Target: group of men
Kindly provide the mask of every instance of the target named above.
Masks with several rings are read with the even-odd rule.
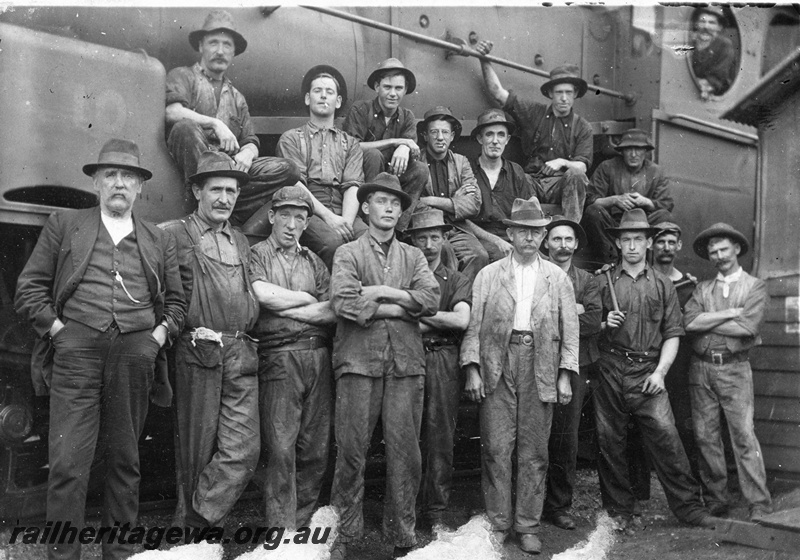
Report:
[[[106,447],[104,526],[136,524],[139,476],[137,444],[149,401],[170,403],[165,347],[174,370],[179,501],[176,523],[196,527],[221,525],[249,482],[263,448],[266,455],[265,525],[294,529],[308,524],[317,503],[328,460],[332,422],[337,449],[331,501],[340,515],[339,535],[331,553],[340,560],[363,532],[364,474],[369,443],[378,420],[382,420],[387,466],[383,530],[399,558],[415,546],[416,500],[421,488],[421,520],[431,528],[442,524],[450,493],[455,425],[460,394],[480,402],[483,500],[498,541],[517,532],[521,549],[538,554],[541,517],[566,530],[576,528],[570,512],[575,475],[578,426],[591,367],[599,379],[593,394],[600,447],[599,470],[603,506],[627,524],[635,524],[635,502],[624,454],[629,419],[634,418],[675,516],[692,525],[711,526],[728,504],[720,439],[720,406],[731,429],[742,488],[756,518],[771,507],[752,419],[752,381],[746,352],[756,343],[766,297],[762,282],[746,274],[736,260],[749,249],[745,236],[720,223],[699,235],[694,250],[717,265],[719,277],[697,286],[682,319],[674,284],[682,279],[670,264],[680,246],[680,228],[669,222],[672,203],[662,172],[644,156],[654,147],[644,131],[629,130],[617,146],[623,155],[600,165],[590,182],[587,176],[593,154],[591,125],[571,108],[588,87],[574,66],[556,68],[541,89],[551,104],[523,100],[502,86],[489,61],[480,62],[490,96],[504,108],[483,111],[471,136],[482,149],[472,162],[450,149],[463,127],[447,107],[434,107],[419,122],[399,103],[417,86],[414,74],[397,59],[387,59],[367,78],[376,98],[354,103],[339,130],[333,122],[348,98],[344,76],[330,65],[313,66],[300,83],[310,121],[281,135],[275,157],[261,156],[245,99],[224,76],[233,58],[248,47],[227,11],[213,11],[188,40],[201,56],[197,65],[171,70],[167,80],[167,144],[198,207],[191,215],[155,227],[135,217],[133,203],[152,173],[140,163],[138,147],[128,140],[109,140],[95,163],[84,166],[99,196],[99,208],[53,213],[17,285],[17,307],[39,334],[33,368],[38,393],[50,392],[51,414],[48,519],[82,525],[89,472],[99,437]],[[685,326],[695,336],[689,381],[705,498],[693,477],[672,416],[664,382]],[[620,265],[600,280],[572,264],[576,250],[595,243]],[[522,137],[524,167],[502,157],[513,133]],[[80,544],[53,544],[51,558],[79,558]],[[104,558],[124,557],[130,549],[120,542],[104,544]],[[561,205],[563,215],[547,216],[541,204]],[[645,258],[655,235],[657,251],[652,267]],[[489,54],[491,42],[480,42],[477,51]],[[513,486],[513,451],[519,467]],[[245,234],[263,239],[251,247]]]

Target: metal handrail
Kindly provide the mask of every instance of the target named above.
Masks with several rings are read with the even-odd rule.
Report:
[[[489,55],[483,55],[463,44],[454,43],[431,37],[418,33],[339,10],[318,6],[301,6],[308,9],[394,34],[422,43],[443,48],[463,56],[470,56],[549,79],[549,72],[512,61]],[[633,94],[628,94],[587,83],[589,90],[606,95],[624,100],[628,105],[634,105],[638,98]]]
[[[755,142],[759,140],[758,135],[745,132],[734,128],[728,127],[712,122],[704,120],[685,114],[666,114],[667,119],[671,121],[676,120],[682,120],[704,126],[708,128],[736,136]]]

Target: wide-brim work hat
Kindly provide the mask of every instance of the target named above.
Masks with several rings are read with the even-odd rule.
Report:
[[[193,184],[199,184],[209,177],[228,177],[236,179],[240,187],[249,182],[249,176],[246,172],[236,169],[234,160],[224,153],[209,150],[202,153],[198,161],[197,171],[189,177],[189,182]]]
[[[649,224],[645,211],[639,207],[625,212],[620,221],[619,226],[613,227],[606,227],[605,230],[616,235],[626,231],[644,231],[648,238],[653,236],[658,230]]]
[[[708,243],[712,238],[719,237],[728,238],[740,245],[741,249],[739,256],[745,255],[749,249],[749,243],[746,237],[740,232],[727,223],[719,222],[702,231],[696,238],[693,244],[693,248],[696,254],[702,258],[708,260]]]
[[[681,237],[682,233],[681,227],[672,222],[665,221],[654,225],[657,231],[654,236],[655,239],[663,235],[671,233],[677,235],[675,236]]]
[[[233,18],[229,12],[222,10],[213,10],[207,16],[201,29],[195,30],[189,33],[189,41],[192,47],[196,52],[199,48],[199,43],[206,34],[217,32],[227,32],[233,37],[234,43],[234,57],[246,51],[247,42],[243,36],[236,31]]]
[[[313,203],[309,191],[304,187],[297,185],[284,186],[273,195],[272,202],[272,210],[282,207],[289,206],[307,209],[309,219],[313,214]]]
[[[89,176],[93,176],[97,169],[101,167],[116,167],[135,171],[141,175],[144,181],[149,180],[152,176],[152,172],[140,166],[140,154],[138,145],[134,142],[127,140],[114,138],[107,141],[101,149],[99,154],[97,163],[92,163],[84,165],[82,169],[84,173]]]
[[[614,147],[618,150],[628,147],[637,147],[649,150],[654,150],[655,148],[650,139],[649,135],[646,131],[639,129],[630,129],[625,131],[620,140]]]
[[[460,136],[462,130],[462,126],[459,120],[454,116],[449,108],[442,106],[438,106],[427,111],[424,115],[423,120],[417,123],[417,131],[418,135],[426,132],[428,123],[434,120],[445,120],[451,123],[453,130],[453,142]]]
[[[514,200],[510,215],[510,219],[503,219],[502,221],[506,226],[515,227],[541,227],[546,226],[551,223],[552,218],[546,216],[542,210],[539,200],[534,196],[527,200],[518,198]]]
[[[470,134],[471,138],[476,138],[479,133],[486,127],[494,125],[504,125],[507,129],[509,135],[513,134],[516,128],[516,125],[508,119],[507,115],[500,109],[495,108],[491,108],[480,114],[477,120],[477,124]]]
[[[581,98],[588,91],[588,83],[580,77],[580,71],[578,65],[564,65],[554,68],[550,73],[550,79],[541,86],[540,90],[545,97],[551,98],[551,89],[555,86],[564,83],[573,84],[576,88],[576,98]]]
[[[361,185],[357,192],[357,197],[359,204],[363,204],[370,193],[379,191],[395,195],[400,198],[402,210],[406,210],[411,205],[412,201],[411,197],[402,190],[399,180],[396,176],[385,172],[382,172],[376,176],[372,182]]]
[[[443,211],[438,209],[427,209],[412,214],[409,224],[405,230],[407,234],[411,232],[429,229],[438,228],[444,231],[452,229],[450,224],[445,223]]]
[[[367,79],[367,83],[370,88],[374,89],[376,84],[380,82],[384,75],[389,72],[399,72],[405,77],[406,83],[406,94],[412,93],[416,87],[416,79],[414,74],[410,69],[406,68],[400,60],[396,58],[390,58],[383,61],[379,64],[377,69],[372,72]]]
[[[725,27],[727,19],[721,6],[708,5],[706,6],[700,6],[695,9],[692,14],[692,21],[696,21],[700,16],[701,14],[705,13],[714,16],[718,19],[720,25]]]
[[[565,225],[570,227],[574,230],[578,243],[578,248],[586,247],[588,240],[585,232],[578,222],[572,221],[561,215],[552,216],[551,222],[546,227],[548,234],[554,227]]]
[[[348,97],[347,86],[344,77],[340,71],[334,67],[326,64],[320,64],[312,67],[304,76],[301,83],[301,95],[305,96],[309,92],[312,81],[321,74],[328,74],[332,76],[338,84],[338,93],[342,100],[341,105],[337,112],[342,110],[346,105]]]

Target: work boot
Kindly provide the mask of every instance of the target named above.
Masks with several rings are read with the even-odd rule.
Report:
[[[552,514],[548,517],[549,521],[555,526],[561,529],[568,530],[574,530],[576,526],[574,519],[568,513],[564,512],[557,512]]]
[[[540,540],[537,535],[533,534],[521,534],[520,539],[519,548],[523,551],[527,553],[534,554],[539,554],[542,548],[542,544]]]

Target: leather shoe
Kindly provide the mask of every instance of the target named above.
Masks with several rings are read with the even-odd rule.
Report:
[[[576,527],[575,521],[573,519],[568,513],[562,512],[552,514],[549,518],[550,522],[555,526],[562,529],[567,530],[574,530]]]
[[[708,514],[691,523],[695,526],[713,530],[718,526],[720,526],[726,522],[718,517]]]
[[[521,534],[520,537],[520,542],[519,547],[522,551],[533,554],[539,554],[542,548],[542,544],[539,538],[534,534]]]

